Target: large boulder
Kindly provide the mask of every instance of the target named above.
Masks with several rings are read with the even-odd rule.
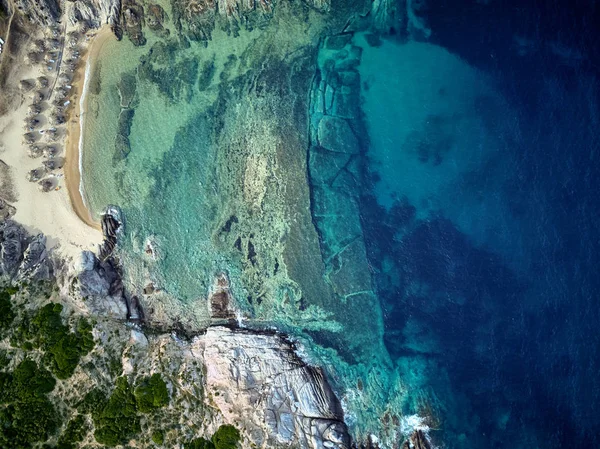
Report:
[[[10,280],[16,280],[18,281],[27,280],[27,282],[43,280],[47,279],[51,276],[52,266],[51,262],[47,256],[46,245],[46,238],[43,234],[39,234],[33,237],[19,224],[11,220],[6,220],[0,223],[0,277]]]
[[[12,220],[6,220],[0,224],[0,274],[12,278],[15,274],[22,260],[24,248],[27,244],[27,235],[24,229]]]
[[[46,242],[46,238],[43,234],[39,234],[32,238],[29,243],[23,254],[23,258],[18,270],[17,279],[30,281],[35,280],[44,280],[50,278],[50,264],[47,258]]]
[[[340,404],[321,370],[307,365],[293,350],[290,343],[280,336],[224,327],[210,327],[204,337],[207,393],[220,410],[228,422],[238,424],[242,418],[245,432],[252,443],[259,447],[283,445],[311,449],[331,448],[346,449],[350,447],[350,440],[343,419],[343,412]]]
[[[101,264],[94,254],[90,251],[82,251],[79,263],[80,272],[78,276],[79,282],[80,292],[83,297],[104,297],[109,295],[111,285],[116,276],[111,270]]]

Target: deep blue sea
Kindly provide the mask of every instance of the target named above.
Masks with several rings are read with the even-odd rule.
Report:
[[[270,25],[231,34],[217,30],[211,44],[150,35],[147,47],[114,41],[103,48],[96,71],[103,87],[90,95],[83,177],[91,210],[100,213],[108,203],[120,205],[126,219],[121,255],[131,284],[140,291],[150,281],[176,299],[162,303],[165,309],[181,302],[201,321],[210,320],[204,298],[217,273],[226,272],[247,323],[269,323],[313,344],[344,404],[351,430],[361,437],[378,433],[381,442],[397,441],[407,418],[424,417],[434,446],[449,448],[574,449],[600,446],[600,268],[600,2],[574,0],[407,0],[424,26],[411,28],[404,19],[388,29],[378,30],[372,14],[359,20],[356,32],[318,28],[332,17],[312,11],[309,20],[281,7]],[[128,153],[105,143],[118,133],[124,80],[136,78]],[[342,0],[332,3],[332,12],[341,11]],[[395,0],[380,0],[372,4],[393,5]],[[178,26],[167,21],[174,35]]]
[[[385,345],[394,359],[416,368],[432,387],[439,402],[431,406],[440,420],[430,433],[435,441],[451,448],[600,448],[600,124],[600,4],[592,1],[476,1],[441,0],[428,2],[420,10],[432,31],[430,38],[407,43],[391,39],[378,46],[365,46],[360,69],[365,114],[370,140],[367,171],[371,181],[363,197],[361,212],[369,255],[385,317]]]

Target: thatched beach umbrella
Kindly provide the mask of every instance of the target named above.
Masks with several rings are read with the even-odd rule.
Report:
[[[38,183],[39,187],[42,192],[48,192],[56,189],[58,184],[58,183],[57,179],[53,177],[49,177],[44,179]]]
[[[66,99],[67,94],[67,90],[62,86],[55,90],[55,98],[62,100],[64,100],[65,97]]]
[[[49,48],[53,51],[58,50],[61,48],[61,44],[59,40],[57,39],[50,39],[48,43]]]
[[[68,48],[73,49],[77,48],[77,47],[79,43],[79,36],[75,35],[69,35],[67,39],[67,44]]]
[[[32,158],[36,158],[40,157],[43,153],[43,152],[42,148],[38,145],[30,145],[29,148],[28,152],[28,156]]]
[[[27,59],[30,64],[35,64],[39,63],[42,59],[42,53],[33,51],[28,53],[27,54]]]
[[[60,74],[59,79],[59,81],[66,84],[66,83],[70,83],[72,79],[72,75],[69,73],[65,71],[64,71]]]
[[[24,126],[27,131],[33,131],[38,127],[40,122],[36,119],[31,117],[25,119],[25,121]]]
[[[39,39],[34,41],[33,46],[34,50],[38,52],[42,52],[45,51],[46,47],[44,40]]]
[[[36,141],[36,137],[34,133],[30,132],[26,132],[23,137],[24,141],[28,144],[32,144]]]
[[[64,124],[66,121],[65,115],[57,113],[53,113],[50,117],[50,122],[52,125],[56,125],[56,126]]]
[[[21,80],[20,83],[20,87],[23,92],[27,92],[31,91],[34,87],[34,83],[29,80]]]
[[[44,95],[41,91],[37,91],[33,94],[32,99],[33,104],[37,104],[41,103],[44,99]]]
[[[37,83],[40,89],[41,88],[46,88],[49,86],[49,82],[48,78],[44,76],[41,76],[37,78]]]
[[[46,129],[45,135],[46,135],[48,140],[50,141],[55,140],[58,134],[57,129],[55,128],[51,128],[47,130]]]
[[[41,105],[39,104],[33,104],[28,107],[28,113],[30,116],[34,116],[41,113],[42,109]]]
[[[59,153],[59,150],[57,146],[53,145],[48,145],[43,151],[44,156],[51,158],[55,156]]]
[[[44,160],[42,163],[44,167],[48,170],[53,170],[57,168],[56,163],[53,158],[48,160]]]
[[[29,171],[26,176],[27,180],[31,182],[35,182],[40,180],[46,173],[46,172],[45,168],[41,167]]]

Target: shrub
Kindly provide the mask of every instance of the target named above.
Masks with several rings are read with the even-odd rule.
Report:
[[[216,449],[233,449],[237,448],[237,444],[240,440],[240,433],[234,426],[230,425],[221,425],[212,437],[212,441]]]
[[[184,449],[236,449],[237,445],[240,440],[240,435],[238,430],[232,425],[221,425],[214,435],[213,435],[211,440],[207,440],[203,438],[197,438],[184,445]]]
[[[75,333],[70,332],[68,327],[62,323],[61,313],[64,307],[60,304],[52,303],[41,308],[36,314],[31,321],[28,334],[33,336],[35,344],[46,352],[44,360],[58,379],[66,379],[71,377],[79,363],[81,357],[89,353],[94,346],[92,327],[86,319],[80,319]]]
[[[59,437],[58,442],[57,449],[75,449],[78,443],[83,440],[89,429],[87,424],[83,415],[78,415],[70,421],[62,435]]]
[[[55,431],[59,424],[56,410],[46,395],[54,389],[56,382],[49,372],[30,360],[23,360],[15,369],[13,373],[0,373],[0,402],[6,405],[0,409],[0,448],[29,449],[34,443],[44,441]]]
[[[119,444],[124,444],[141,431],[137,409],[136,401],[132,391],[132,388],[126,377],[119,377],[116,382],[116,387],[112,394],[100,412],[92,415],[96,429],[94,436],[97,442],[110,446],[115,446]]]
[[[11,296],[8,291],[4,290],[0,292],[0,334],[9,329],[16,315],[12,307]]]
[[[205,438],[197,438],[184,445],[184,449],[215,449],[215,447],[212,441],[204,439]]]
[[[90,390],[83,399],[77,406],[78,412],[86,414],[91,414],[93,419],[96,420],[99,415],[106,405],[108,401],[108,399],[104,393],[99,388],[95,388]]]
[[[137,403],[138,410],[144,413],[149,413],[169,403],[169,396],[166,384],[159,374],[155,374],[150,377],[143,378],[136,388],[134,393]]]
[[[164,435],[162,431],[158,430],[152,433],[152,440],[155,444],[160,445],[162,445],[164,442]]]

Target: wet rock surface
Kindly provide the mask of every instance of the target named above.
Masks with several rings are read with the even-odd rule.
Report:
[[[145,22],[144,19],[144,7],[132,0],[124,0],[122,4],[122,9],[121,22],[125,33],[136,47],[137,46],[145,45],[146,41],[142,28]]]
[[[204,358],[207,369],[206,381],[208,393],[228,421],[235,422],[241,417],[245,417],[245,429],[252,443],[260,447],[265,444],[307,448],[350,448],[350,442],[341,406],[323,373],[319,368],[309,366],[296,355],[291,344],[277,334],[263,334],[245,330],[222,327],[210,327],[203,338],[205,343]]]
[[[420,430],[416,430],[404,443],[402,446],[402,449],[430,449],[433,448],[424,432]]]
[[[122,271],[118,261],[113,254],[117,244],[118,236],[122,229],[123,223],[120,209],[114,206],[109,206],[101,219],[101,225],[104,237],[103,243],[99,247],[98,256],[90,251],[83,251],[77,268],[79,293],[83,297],[89,299],[90,308],[96,313],[100,313],[118,319],[125,319],[133,321],[143,321],[144,315],[141,305],[137,297],[128,295],[124,288]]]

